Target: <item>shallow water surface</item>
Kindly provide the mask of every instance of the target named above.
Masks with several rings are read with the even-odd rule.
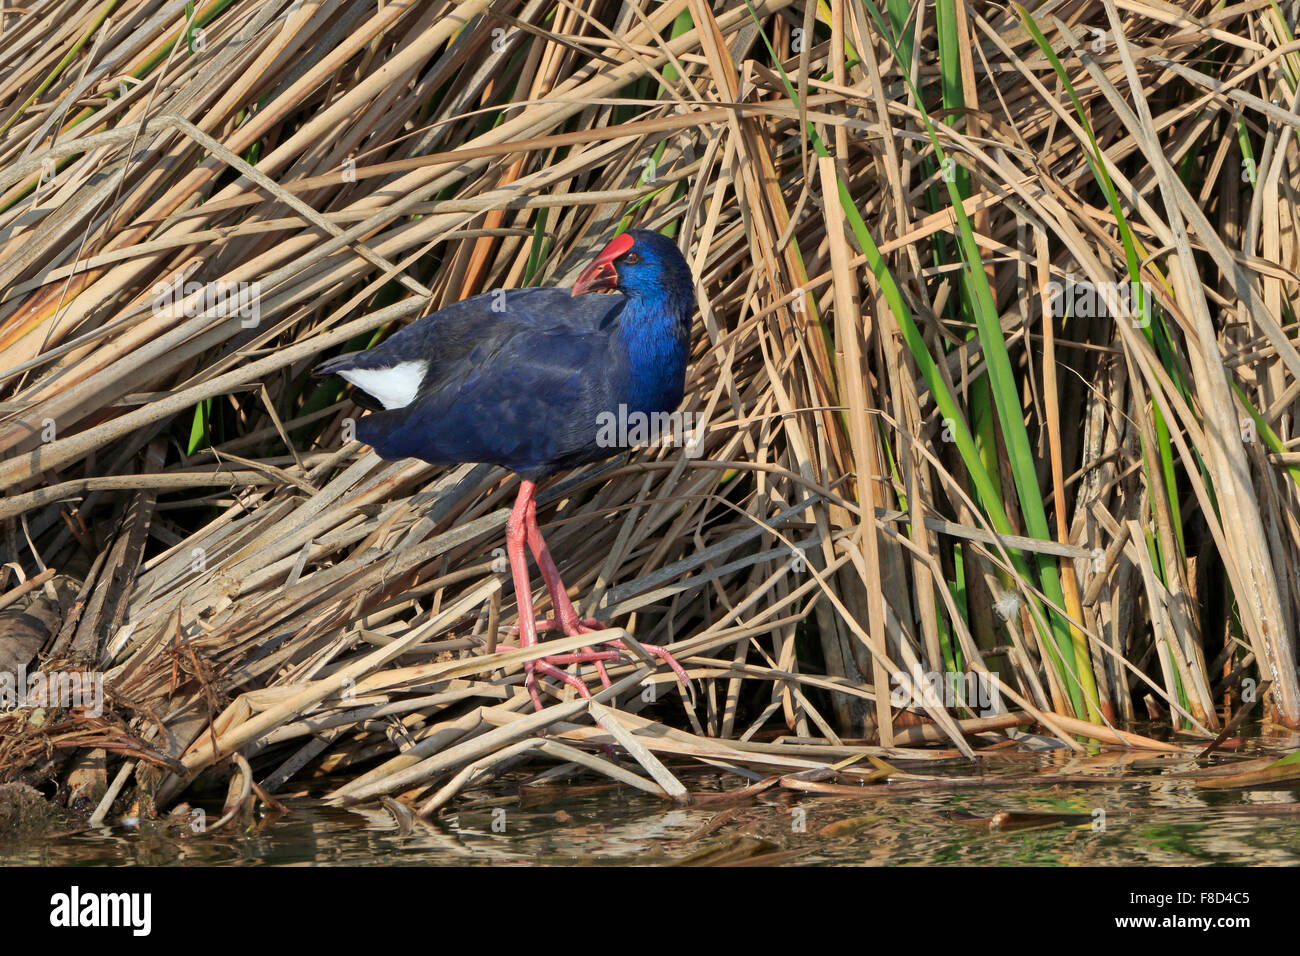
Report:
[[[380,806],[345,810],[301,797],[286,798],[287,814],[263,817],[244,829],[197,834],[156,822],[127,823],[0,847],[0,863],[57,865],[366,864],[432,865],[525,864],[644,864],[1091,865],[1300,864],[1300,788],[1244,791],[1199,789],[1189,778],[1199,767],[1189,758],[1105,754],[1083,758],[1054,753],[987,760],[979,772],[967,765],[907,767],[931,779],[906,782],[926,789],[847,796],[813,795],[775,788],[747,800],[727,803],[726,793],[742,784],[737,778],[677,768],[690,789],[713,803],[676,805],[583,775],[570,786],[524,787],[525,774],[470,792],[437,822],[408,821],[403,825]],[[1096,777],[1099,782],[1033,783],[1033,776]],[[1006,828],[990,828],[989,820],[1003,811],[1027,816],[1000,817]],[[1032,814],[1068,815],[1060,820]]]

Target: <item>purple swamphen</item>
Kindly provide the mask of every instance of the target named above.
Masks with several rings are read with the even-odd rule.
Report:
[[[537,525],[535,495],[537,482],[562,470],[611,457],[622,450],[598,439],[601,415],[640,413],[647,416],[674,411],[683,398],[694,303],[694,283],[687,263],[673,241],[653,231],[633,230],[614,237],[569,290],[540,288],[495,291],[464,300],[413,322],[374,348],[325,361],[314,370],[317,375],[336,374],[371,396],[382,408],[358,420],[355,434],[388,461],[411,456],[433,464],[492,463],[515,471],[523,479],[507,525],[507,547],[518,604],[520,646],[535,646],[539,631],[557,627],[570,636],[602,627],[593,619],[579,619]],[[604,649],[541,658],[525,665],[527,691],[540,709],[536,670],[563,681],[589,697],[585,683],[556,665],[593,662],[608,687],[604,664],[628,648],[620,641],[607,641]],[[557,620],[535,620],[524,544],[528,545],[544,577]],[[661,646],[641,645],[670,666],[686,687],[690,681],[678,662]],[[609,289],[614,294],[586,294]]]

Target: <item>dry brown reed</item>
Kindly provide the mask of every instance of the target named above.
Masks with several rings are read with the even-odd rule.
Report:
[[[1300,454],[1291,435],[1300,382],[1295,336],[1298,80],[1295,4],[1077,0],[1021,8],[963,0],[928,3],[483,0],[365,3],[272,0],[35,0],[0,17],[0,609],[55,608],[31,667],[106,671],[106,710],[0,713],[0,777],[54,780],[163,808],[214,767],[268,793],[326,778],[339,801],[396,795],[434,814],[466,787],[525,761],[579,767],[668,798],[687,795],[681,770],[704,765],[805,790],[882,785],[901,760],[949,760],[1032,727],[1078,752],[1086,743],[1183,752],[1123,726],[1153,716],[1207,742],[1263,679],[1272,720],[1300,724],[1295,638],[1300,601]],[[572,474],[541,495],[542,525],[580,604],[639,642],[668,644],[694,677],[687,697],[664,669],[633,654],[587,702],[560,690],[535,714],[520,687],[523,660],[596,641],[591,634],[490,656],[516,612],[500,548],[513,482],[497,468],[382,461],[347,437],[359,410],[335,382],[311,381],[310,366],[468,295],[495,288],[565,283],[608,234],[627,221],[679,236],[697,278],[700,309],[686,408],[706,423],[700,458],[663,446]],[[899,672],[997,675],[1004,705],[991,716],[970,700],[895,702]],[[1105,314],[1053,314],[1052,287],[1072,277],[1094,291],[1145,283],[1148,325],[1119,318],[1115,294],[1098,291]],[[249,289],[257,312],[225,313],[188,284]]]

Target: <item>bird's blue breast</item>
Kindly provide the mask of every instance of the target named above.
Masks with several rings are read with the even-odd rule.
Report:
[[[689,312],[681,315],[666,302],[651,299],[647,301],[632,300],[619,318],[617,336],[617,348],[626,356],[625,377],[620,383],[621,397],[631,409],[649,413],[674,411],[683,397],[689,346]]]

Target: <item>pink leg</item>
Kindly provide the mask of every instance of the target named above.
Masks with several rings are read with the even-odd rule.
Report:
[[[559,627],[565,635],[576,635],[603,628],[604,624],[594,619],[579,619],[536,521],[535,482],[523,480],[506,529],[507,549],[518,606],[520,647],[534,647],[538,642],[538,631]],[[603,687],[612,686],[604,663],[621,657],[629,650],[621,640],[611,640],[604,645],[618,650],[590,650],[548,656],[525,664],[525,686],[536,708],[540,710],[542,705],[535,674],[540,672],[568,684],[583,697],[590,697],[590,692],[582,680],[556,666],[557,664],[594,663]],[[534,614],[525,543],[532,552],[542,572],[556,615],[554,620],[536,621]],[[685,688],[690,686],[689,676],[668,650],[658,645],[642,644],[644,650],[668,664]]]
[[[526,514],[527,541],[542,572],[560,628],[567,636],[604,628],[604,624],[592,618],[579,619],[537,523],[535,498],[530,498]],[[690,686],[689,676],[669,651],[659,645],[641,644],[648,653],[663,660],[672,669],[685,688]],[[590,651],[568,656],[574,659],[584,658],[595,662],[603,684],[609,687],[609,680],[604,668],[604,661],[610,659],[609,652]],[[535,631],[555,628],[555,620],[534,623]],[[627,647],[621,640],[606,641],[604,646],[615,647],[627,652]]]
[[[521,485],[515,504],[507,523],[507,549],[519,611],[520,627],[519,631],[521,647],[531,647],[537,645],[537,631],[533,613],[531,587],[524,548],[527,536],[527,515],[535,490],[535,482],[524,480]],[[542,704],[536,682],[536,670],[569,684],[583,696],[590,696],[585,683],[543,659],[525,663],[525,685],[535,707],[540,711]]]
[[[567,636],[603,629],[605,625],[595,618],[585,618],[579,619],[542,535],[536,519],[535,497],[529,503],[526,517],[527,541],[542,573],[556,616],[552,618],[537,619],[534,623],[535,631],[539,633],[558,629]],[[519,633],[519,628],[515,626],[507,629],[510,633]]]
[[[560,627],[567,636],[604,628],[604,624],[593,618],[580,620],[567,592],[554,561],[545,542],[536,518],[535,498],[529,501],[526,517],[527,541],[541,571]],[[538,630],[555,629],[555,621],[544,621]]]

